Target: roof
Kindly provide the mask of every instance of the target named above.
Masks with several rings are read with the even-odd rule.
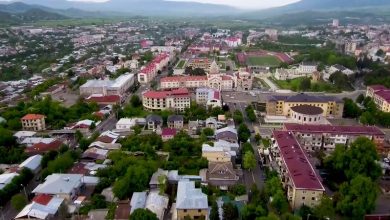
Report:
[[[156,214],[158,219],[163,219],[164,217],[165,210],[167,209],[169,201],[169,199],[167,196],[159,195],[159,191],[151,191],[148,196],[146,201],[145,208],[149,209],[151,211]]]
[[[327,125],[323,124],[319,125],[305,124],[285,123],[284,126],[284,130],[295,132],[306,133],[323,133],[340,134],[359,135],[369,135],[384,136],[385,134],[378,127],[374,126],[353,126],[331,125]]]
[[[46,116],[39,114],[28,114],[26,115],[20,119],[24,120],[35,120],[44,118]]]
[[[381,85],[371,85],[367,87],[374,90],[374,91],[381,90],[387,90],[387,88],[385,86]]]
[[[129,219],[130,213],[130,205],[128,201],[121,201],[119,202],[118,203],[115,212],[115,218],[113,219]]]
[[[300,106],[295,106],[291,107],[291,110],[295,112],[307,115],[318,115],[323,113],[323,109],[319,107],[308,105],[298,105]]]
[[[234,170],[232,162],[228,161],[230,162],[209,162],[207,176],[208,174],[208,179],[228,180],[238,180],[238,176],[236,175],[236,171]]]
[[[64,198],[58,197],[53,197],[45,195],[40,195],[39,198],[35,197],[34,196],[33,202],[24,207],[22,211],[14,218],[17,219],[21,218],[25,219],[28,218],[28,219],[32,218],[33,219],[47,219],[47,217],[51,215],[55,215],[60,207],[64,200]]]
[[[135,210],[140,208],[144,208],[146,204],[147,194],[146,192],[134,192],[131,199],[130,204],[131,207],[130,214],[134,212]]]
[[[157,115],[149,115],[146,117],[146,121],[147,123],[150,122],[156,122],[160,124],[164,123],[163,122],[163,120],[161,116]]]
[[[336,97],[328,96],[313,96],[302,93],[292,96],[269,96],[268,99],[270,101],[276,101],[295,102],[316,102],[320,103],[335,102],[340,103],[344,102],[340,99]]]
[[[49,203],[52,198],[52,196],[44,194],[41,194],[36,196],[31,200],[34,202],[38,203],[42,205],[47,205]]]
[[[162,131],[162,136],[175,136],[177,132],[176,129],[172,128],[163,128]]]
[[[35,135],[37,132],[31,131],[20,131],[16,132],[13,136],[17,138],[31,137]]]
[[[180,121],[184,121],[184,117],[181,115],[170,115],[169,117],[168,115],[167,121],[170,122]]]
[[[144,93],[143,92],[143,97],[157,99],[161,99],[169,97],[190,97],[190,95],[188,89],[184,88],[180,88],[175,90],[169,91],[148,91]]]
[[[195,81],[207,81],[207,76],[171,76],[167,77],[161,78],[160,82],[162,83],[165,82],[178,82]]]
[[[325,190],[323,186],[308,159],[306,155],[297,141],[294,136],[290,132],[286,131],[274,131],[273,136],[277,144],[280,151],[280,155],[282,158],[287,168],[290,177],[294,185],[298,189],[303,189],[324,191]]]
[[[177,196],[176,201],[176,209],[208,209],[208,204],[207,195],[202,192],[200,188],[195,188],[195,182],[186,180],[180,180],[178,184]]]
[[[47,176],[44,183],[40,184],[32,191],[33,193],[44,194],[54,194],[69,193],[73,191],[74,189],[79,188],[82,184],[83,180],[82,179],[83,175],[79,174],[52,174],[48,176]]]
[[[4,174],[0,174],[0,190],[2,189],[12,181],[12,179],[19,175],[18,173],[8,173]]]
[[[49,143],[45,143],[41,142],[37,143],[30,147],[27,147],[25,150],[26,153],[31,155],[44,153],[49,151],[52,150],[56,150],[60,148],[60,146],[64,143],[59,140],[55,140]]]
[[[35,170],[39,167],[40,167],[41,159],[42,161],[42,156],[40,155],[36,155],[32,156],[28,158],[23,162],[19,165],[19,168],[29,168],[29,169],[34,171]]]
[[[121,98],[120,96],[116,95],[109,95],[105,96],[99,95],[93,95],[87,98],[86,97],[86,101],[92,102],[103,103],[119,103]]]

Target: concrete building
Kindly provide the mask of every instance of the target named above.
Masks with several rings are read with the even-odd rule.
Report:
[[[202,217],[206,220],[210,219],[209,218],[209,209],[208,204],[207,195],[203,193],[200,189],[195,188],[195,182],[187,180],[181,180],[178,184],[177,192],[176,205],[176,211],[175,215],[177,220],[184,220],[188,215],[192,219],[197,219]]]
[[[303,148],[308,151],[313,151],[322,149],[326,152],[331,153],[335,148],[337,144],[348,145],[353,142],[359,137],[364,136],[371,140],[376,144],[379,151],[382,149],[384,142],[385,135],[379,128],[370,126],[347,126],[325,125],[318,125],[286,123],[283,127],[283,130],[287,131],[292,133],[300,143]]]
[[[178,112],[183,112],[185,109],[190,107],[191,101],[191,96],[186,88],[183,88],[170,91],[148,91],[142,94],[142,100],[144,109],[151,111],[160,111],[169,109],[174,110]]]
[[[21,122],[23,129],[23,130],[30,131],[41,131],[46,129],[45,124],[45,117],[44,115],[36,114],[28,114],[21,118]]]
[[[366,95],[367,97],[371,97],[373,101],[374,101],[378,109],[384,112],[390,112],[390,89],[389,89],[382,85],[371,85],[373,86],[368,86],[367,89]]]
[[[232,157],[236,155],[236,153],[229,148],[223,147],[221,147],[211,146],[207,144],[203,144],[202,147],[202,157],[206,158],[209,162],[227,162],[232,161]]]
[[[154,79],[157,75],[159,71],[163,71],[163,70],[168,64],[171,58],[172,58],[172,54],[164,53],[160,53],[162,54],[157,55],[151,62],[141,69],[141,70],[138,74],[138,82],[142,84],[148,83]]]
[[[271,156],[275,163],[272,168],[277,171],[281,179],[281,181],[287,192],[287,198],[290,204],[293,209],[298,209],[303,205],[313,207],[319,204],[322,196],[324,194],[325,190],[320,180],[303,150],[293,135],[293,134],[287,131],[274,131],[273,134],[271,150]]]
[[[87,81],[84,85],[80,86],[80,95],[85,96],[90,96],[94,94],[102,94],[103,96],[112,95],[123,96],[128,89],[135,84],[135,75],[133,74],[128,73],[120,76],[117,79],[113,80],[91,80]]]
[[[306,105],[318,107],[322,108],[323,112],[322,115],[326,118],[342,118],[344,104],[342,100],[335,97],[327,96],[312,96],[302,93],[297,95],[291,96],[269,96],[266,105],[266,109],[267,115],[272,116],[282,116],[291,117],[292,113],[291,108],[295,106]]]

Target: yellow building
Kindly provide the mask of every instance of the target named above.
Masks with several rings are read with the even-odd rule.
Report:
[[[44,115],[36,114],[28,114],[21,118],[21,122],[23,129],[23,130],[36,131],[41,131],[46,129],[45,126],[45,117]]]
[[[283,116],[290,117],[292,113],[291,107],[303,105],[308,105],[322,108],[323,112],[323,116],[327,118],[342,118],[344,104],[342,100],[338,98],[329,96],[312,96],[302,93],[297,95],[291,96],[272,96],[268,97],[266,104],[266,111],[268,116]]]
[[[384,86],[380,85],[374,85],[372,86],[368,86],[367,89],[366,95],[367,97],[371,97],[372,99],[375,103],[378,109],[384,112],[390,112],[390,89],[389,89]]]
[[[221,147],[214,147],[207,144],[204,144],[202,147],[202,157],[206,158],[209,162],[230,162],[232,157],[232,152],[229,150],[225,148]]]
[[[200,188],[195,188],[195,182],[187,180],[181,180],[178,184],[177,196],[176,201],[176,212],[177,220],[183,220],[187,218],[194,219],[198,219],[202,218],[208,220],[209,213],[208,212],[209,209],[208,204],[207,195],[202,192]]]

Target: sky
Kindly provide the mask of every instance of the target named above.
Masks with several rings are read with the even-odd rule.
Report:
[[[272,7],[285,5],[291,3],[299,1],[300,0],[167,0],[170,1],[186,1],[203,3],[207,3],[220,4],[232,6],[244,9],[259,9]],[[70,1],[74,1],[93,2],[104,2],[109,0],[67,0]]]

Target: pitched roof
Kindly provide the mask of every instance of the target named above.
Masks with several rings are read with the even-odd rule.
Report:
[[[180,121],[184,121],[184,117],[181,115],[170,115],[169,117],[168,115],[167,121],[170,122]]]
[[[28,114],[26,115],[20,119],[24,120],[35,120],[44,118],[46,116],[39,114]]]
[[[41,154],[47,152],[51,150],[58,150],[63,143],[63,142],[59,140],[55,140],[49,143],[45,143],[41,142],[37,143],[30,147],[27,147],[25,150],[26,153],[30,155],[39,154]]]
[[[176,209],[208,209],[208,204],[207,195],[202,192],[200,188],[195,188],[195,182],[187,180],[180,180],[178,184],[177,196],[176,201]]]
[[[309,133],[325,133],[338,134],[361,135],[371,135],[384,136],[385,134],[378,127],[372,126],[353,126],[331,125],[327,125],[323,124],[319,125],[309,124],[301,124],[289,123],[285,123],[284,126],[285,130],[294,132]]]
[[[83,175],[79,174],[52,174],[48,176],[47,176],[44,183],[38,185],[33,191],[33,193],[46,194],[70,193],[73,189],[80,187],[82,183],[82,179]]]

